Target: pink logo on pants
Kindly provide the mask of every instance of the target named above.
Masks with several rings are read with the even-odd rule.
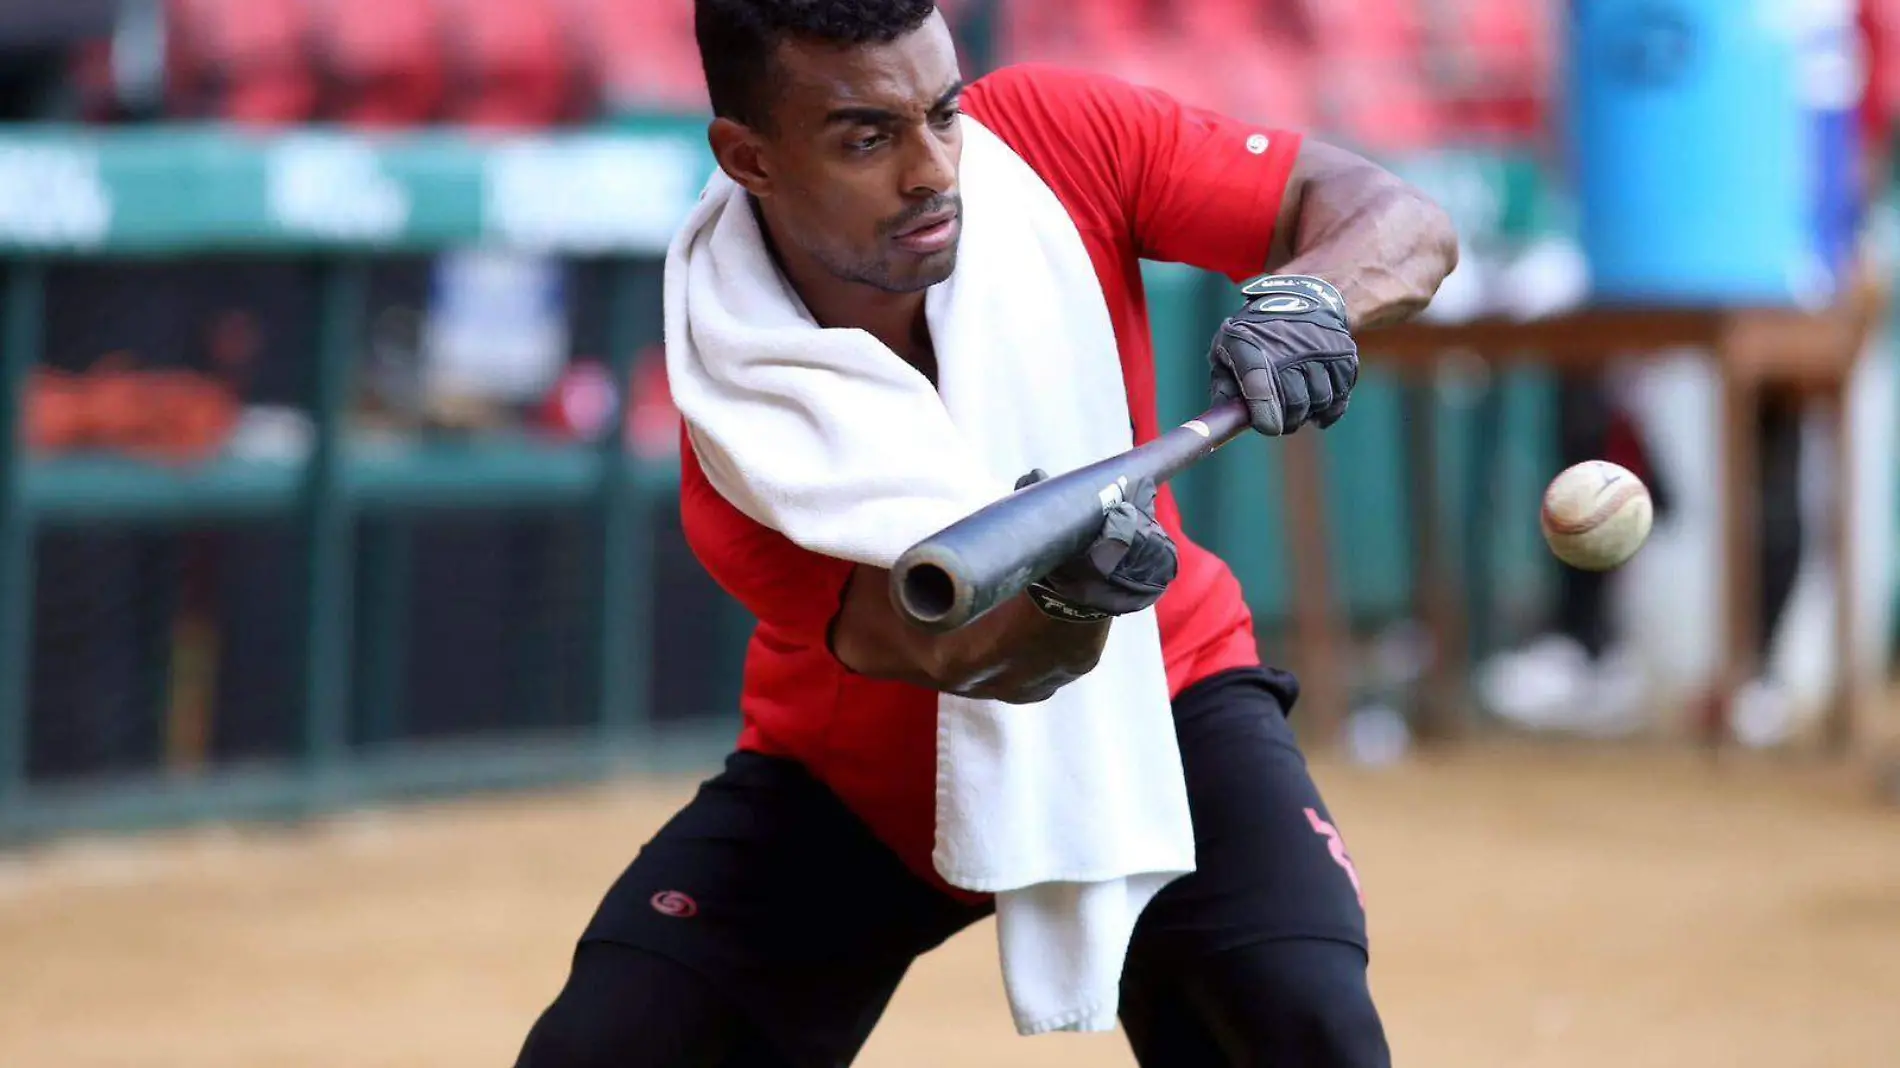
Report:
[[[1339,831],[1321,816],[1314,808],[1308,807],[1304,811],[1313,830],[1327,840],[1329,852],[1334,860],[1346,873],[1353,887],[1363,910],[1365,904],[1359,877],[1346,849]]]
[[[650,900],[651,907],[661,914],[678,918],[689,918],[697,915],[698,907],[694,899],[688,895],[678,891],[668,890],[656,893]]]

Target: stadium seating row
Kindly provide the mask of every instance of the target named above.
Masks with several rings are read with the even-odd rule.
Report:
[[[1250,119],[1312,129],[1374,150],[1407,150],[1456,142],[1533,140],[1551,128],[1547,102],[1554,97],[1562,0],[939,0],[954,25],[994,37],[984,56],[995,61],[1048,60],[1102,69]],[[535,127],[590,120],[606,113],[647,109],[699,110],[705,104],[688,0],[159,0],[166,7],[165,115],[267,125],[325,121],[368,127],[447,123],[481,127]],[[1876,60],[1869,123],[1900,105],[1900,79],[1885,77],[1884,60],[1900,42],[1900,0],[1857,0]],[[86,116],[103,122],[115,118],[114,43],[101,40],[76,57],[73,74]],[[151,115],[142,102],[133,118]]]
[[[443,122],[483,127],[540,127],[592,115],[604,106],[699,107],[704,101],[687,4],[614,0],[168,0],[168,109],[173,115],[267,125],[323,120],[373,128]]]
[[[688,4],[681,0],[168,0],[167,111],[176,116],[272,125],[320,120],[370,127],[446,122],[482,127],[543,127],[626,107],[699,108],[704,102]],[[1546,22],[1552,0],[1091,0],[1080,4],[1025,0],[994,0],[1000,61],[1040,59],[1089,65],[1172,90],[1190,100],[1266,121],[1332,129],[1361,142],[1400,148],[1488,130],[1512,137],[1535,130],[1552,54]],[[979,11],[984,0],[948,0],[942,5],[954,22]]]
[[[1459,139],[1530,136],[1539,128],[1553,70],[1552,0],[1203,0],[1165,5],[1143,0],[1094,0],[1078,7],[1019,0],[1004,11],[1004,53],[1011,58],[1047,57],[1083,62],[1164,87],[1189,100],[1256,120],[1325,130],[1367,146],[1402,149]]]

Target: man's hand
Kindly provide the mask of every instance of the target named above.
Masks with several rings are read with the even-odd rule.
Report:
[[[1089,547],[1028,588],[1025,594],[1045,613],[1061,621],[1092,622],[1140,611],[1156,602],[1176,575],[1178,566],[1177,548],[1156,517],[1157,487],[1153,479],[1143,479],[1135,488],[1132,497],[1107,510],[1100,533]],[[1039,468],[1020,478],[1015,488],[1020,490],[1049,477]]]
[[[1211,394],[1215,401],[1244,398],[1254,430],[1269,437],[1290,434],[1309,421],[1323,430],[1343,417],[1359,372],[1358,350],[1348,326],[1345,301],[1331,283],[1308,275],[1265,275],[1250,282],[1242,289],[1249,303],[1222,323],[1210,348]]]
[[[1177,574],[1177,547],[1156,518],[1157,486],[1145,479],[1128,499],[1108,511],[1093,543],[1032,586],[967,625],[947,633],[932,633],[903,621],[889,596],[890,572],[860,564],[854,570],[827,638],[833,654],[849,671],[869,677],[902,682],[964,697],[1024,704],[1040,702],[1096,668],[1113,618],[1152,606]],[[1017,490],[1049,477],[1037,469],[1018,480]]]

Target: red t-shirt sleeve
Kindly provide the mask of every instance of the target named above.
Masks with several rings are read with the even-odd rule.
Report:
[[[1023,64],[998,70],[972,84],[965,95],[964,109],[1007,143],[1049,183],[1080,226],[1108,227],[1123,232],[1132,252],[1140,258],[1181,263],[1220,273],[1238,282],[1265,271],[1277,219],[1302,142],[1299,132],[1245,122],[1183,103],[1163,91],[1100,74],[1038,64]]]
[[[738,510],[711,485],[699,467],[689,444],[684,442],[681,454],[680,503],[683,532],[690,547],[715,582],[781,639],[823,645],[829,625],[839,610],[844,586],[854,568],[852,562],[811,552]]]

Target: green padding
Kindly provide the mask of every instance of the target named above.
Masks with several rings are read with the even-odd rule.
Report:
[[[69,456],[30,462],[25,466],[24,491],[26,512],[39,520],[57,522],[116,520],[166,521],[286,515],[297,503],[302,477],[300,464],[229,460],[188,467],[170,467],[107,456]]]
[[[503,502],[513,507],[588,503],[597,492],[605,467],[599,449],[507,441],[391,448],[384,450],[356,450],[345,474],[345,491],[354,503],[373,506],[426,507],[478,506]]]
[[[24,483],[27,512],[45,522],[105,521],[154,522],[288,515],[297,507],[305,468],[299,462],[227,459],[191,466],[171,466],[111,456],[77,455],[37,460],[26,465]],[[360,446],[350,449],[343,475],[343,491],[357,510],[550,506],[588,504],[598,492],[605,465],[597,448],[511,440],[381,447]],[[645,494],[664,493],[676,479],[676,467],[668,461],[634,466],[631,476]]]
[[[569,133],[488,138],[448,129],[369,135],[315,126],[269,135],[200,125],[160,125],[105,129],[53,125],[0,128],[0,253],[151,255],[225,251],[411,251],[489,242],[586,254],[659,254],[692,206],[713,165],[701,116],[647,115]],[[1567,225],[1567,210],[1530,156],[1449,150],[1388,161],[1447,206],[1467,238],[1480,244]]]
[[[701,119],[654,117],[587,132],[487,139],[447,130],[372,136],[315,128],[268,136],[200,126],[154,126],[107,130],[20,126],[0,131],[0,253],[163,255],[226,251],[289,252],[356,248],[381,254],[485,243],[592,254],[658,255],[691,208],[712,166]]]

